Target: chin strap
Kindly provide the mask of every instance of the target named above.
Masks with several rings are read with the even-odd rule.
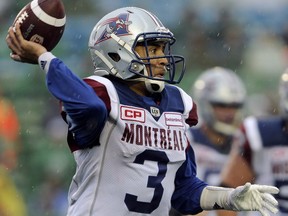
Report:
[[[147,89],[150,93],[159,93],[163,91],[164,87],[165,86],[164,81],[159,80],[155,80],[147,79],[146,77],[145,81],[145,85]]]
[[[151,93],[159,93],[163,91],[165,85],[164,81],[160,80],[156,80],[150,79],[148,78],[148,74],[147,70],[144,65],[143,65],[139,63],[133,63],[132,68],[136,71],[134,72],[140,73],[142,70],[146,77],[140,77],[132,79],[129,80],[134,81],[141,81],[145,83],[145,86],[147,90]]]
[[[137,81],[144,82],[145,84],[146,89],[151,93],[158,93],[162,92],[165,86],[165,82],[160,80],[154,80],[142,77],[139,78],[131,79],[124,80],[126,81],[130,81],[133,82]]]

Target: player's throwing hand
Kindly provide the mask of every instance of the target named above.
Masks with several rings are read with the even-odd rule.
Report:
[[[7,34],[6,41],[8,46],[12,52],[10,53],[10,57],[15,61],[36,64],[38,63],[38,57],[45,52],[47,52],[46,48],[39,44],[34,42],[25,40],[22,35],[20,28],[20,24],[16,22],[15,28],[10,27],[8,31],[8,36]]]

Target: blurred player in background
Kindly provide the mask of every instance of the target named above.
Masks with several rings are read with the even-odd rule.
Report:
[[[233,135],[239,126],[244,115],[243,110],[246,97],[246,89],[240,77],[233,71],[229,69],[221,67],[214,67],[203,72],[196,80],[191,91],[191,94],[199,107],[199,116],[200,120],[198,126],[190,128],[191,136],[193,140],[191,144],[195,152],[197,167],[197,176],[211,185],[220,185],[220,175],[221,171],[227,162],[229,153],[231,149]],[[216,213],[212,211],[208,212],[203,212],[203,215],[216,215]]]
[[[227,165],[223,171],[222,180],[222,185],[229,187],[236,187],[247,181],[263,184],[275,185],[280,189],[280,193],[276,197],[279,203],[280,210],[277,215],[281,216],[288,215],[288,68],[282,75],[279,83],[280,105],[280,115],[267,117],[257,118],[252,116],[248,117],[244,120],[240,130],[234,140],[235,148],[231,152],[231,156]],[[231,211],[229,215],[234,215]],[[256,215],[255,213],[251,213],[251,215]],[[220,214],[224,216],[226,214]]]
[[[220,174],[222,169],[227,162],[229,153],[231,148],[232,140],[233,135],[241,123],[243,115],[243,108],[246,96],[246,90],[242,81],[235,72],[229,69],[221,67],[214,67],[203,72],[196,80],[191,90],[191,94],[200,108],[199,111],[199,116],[200,122],[196,127],[192,127],[189,129],[192,140],[191,144],[195,152],[197,168],[197,176],[211,185],[220,185]],[[212,211],[205,211],[200,214],[203,215],[216,215],[216,213]]]
[[[194,97],[195,101],[201,109],[199,109],[200,117],[199,126],[190,128],[192,140],[192,145],[196,155],[197,167],[198,176],[210,184],[219,185],[220,181],[220,171],[227,160],[227,156],[230,152],[233,135],[241,123],[243,115],[243,108],[246,96],[246,90],[242,81],[234,71],[225,68],[219,67],[214,67],[202,73],[194,83],[191,93]]]
[[[171,54],[171,48],[176,40],[173,35],[154,14],[140,8],[128,7],[115,10],[103,17],[95,26],[91,33],[89,47],[96,74],[82,80],[71,71],[63,62],[42,46],[33,42],[24,40],[17,22],[15,32],[11,26],[6,39],[8,46],[12,51],[11,58],[16,61],[38,62],[46,74],[47,85],[50,92],[63,103],[63,117],[68,124],[68,143],[78,166],[69,190],[69,207],[67,215],[71,216],[96,215],[110,216],[115,215],[147,215],[161,216],[168,215],[171,205],[183,214],[196,214],[203,210],[222,209],[230,209],[235,211],[252,210],[260,211],[265,216],[272,212],[277,212],[277,203],[271,194],[278,193],[278,188],[265,185],[252,185],[248,183],[235,189],[222,188],[208,185],[197,177],[194,154],[186,135],[188,128],[197,124],[198,119],[195,104],[190,96],[174,84],[179,83],[185,70],[184,57]]]
[[[21,194],[18,190],[15,184],[13,179],[10,175],[12,171],[16,168],[17,164],[17,159],[20,148],[19,136],[20,132],[20,126],[17,114],[13,106],[9,100],[0,95],[0,216],[26,216],[26,208]]]

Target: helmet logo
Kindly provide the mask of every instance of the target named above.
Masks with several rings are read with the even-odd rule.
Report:
[[[100,37],[96,40],[95,45],[100,42],[104,41],[111,38],[111,34],[114,34],[118,36],[128,35],[129,34],[128,25],[130,25],[132,22],[128,20],[129,18],[129,14],[127,13],[122,13],[115,17],[107,19],[100,24],[100,27],[106,26],[103,32]]]

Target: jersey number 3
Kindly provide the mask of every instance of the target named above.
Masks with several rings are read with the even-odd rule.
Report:
[[[141,213],[149,214],[153,212],[159,205],[164,191],[163,187],[161,183],[165,176],[167,171],[167,165],[169,161],[169,160],[165,152],[150,150],[145,150],[145,151],[138,155],[135,159],[134,163],[140,164],[144,164],[145,160],[157,162],[158,166],[158,172],[157,176],[148,176],[148,178],[147,187],[152,188],[154,188],[154,194],[152,199],[151,202],[143,202],[137,201],[137,196],[130,194],[126,194],[125,199],[125,203],[129,210],[130,211]]]

